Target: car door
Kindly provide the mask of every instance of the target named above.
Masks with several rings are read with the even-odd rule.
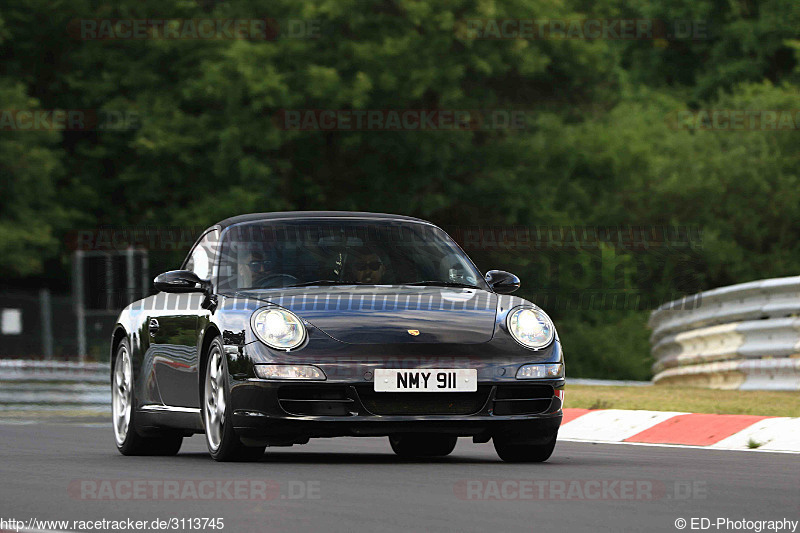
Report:
[[[159,293],[157,301],[163,302],[161,311],[150,317],[148,325],[152,345],[156,354],[154,365],[158,389],[163,403],[168,406],[192,408],[199,408],[197,377],[199,361],[198,345],[199,325],[211,313],[201,305],[205,297],[202,293],[191,293],[177,294]],[[188,255],[182,269],[192,271],[202,279],[210,279],[215,258],[218,230],[211,230],[201,237]]]

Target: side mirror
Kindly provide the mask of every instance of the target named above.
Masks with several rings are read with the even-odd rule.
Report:
[[[519,278],[513,274],[505,271],[495,270],[491,270],[486,273],[485,279],[489,286],[498,294],[509,294],[519,289],[521,283]]]
[[[157,276],[154,280],[154,285],[157,290],[169,293],[180,293],[205,292],[209,286],[208,282],[199,278],[194,272],[186,270],[175,270],[163,273]]]

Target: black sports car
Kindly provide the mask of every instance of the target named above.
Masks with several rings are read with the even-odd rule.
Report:
[[[301,444],[313,437],[356,436],[388,436],[393,450],[400,456],[445,456],[453,450],[458,436],[472,437],[474,442],[492,441],[501,459],[509,461],[545,461],[552,453],[562,416],[564,361],[557,333],[548,315],[531,302],[508,295],[521,285],[517,276],[493,269],[484,277],[457,244],[441,229],[421,219],[394,215],[341,212],[289,212],[234,216],[211,227],[195,243],[181,268],[155,277],[158,294],[133,303],[123,310],[114,331],[111,348],[113,427],[118,450],[125,455],[177,453],[185,436],[204,432],[210,454],[217,460],[255,460],[262,456],[266,447]]]

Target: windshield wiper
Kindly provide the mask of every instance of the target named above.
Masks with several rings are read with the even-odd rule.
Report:
[[[318,280],[306,282],[284,286],[283,288],[294,287],[299,287],[319,285],[371,285],[371,284],[354,281],[340,281],[336,280],[322,279],[323,280]]]
[[[455,287],[464,288],[481,289],[481,287],[474,285],[464,283],[447,281],[431,280],[423,281],[406,283],[402,283],[403,285],[418,286],[432,286]]]

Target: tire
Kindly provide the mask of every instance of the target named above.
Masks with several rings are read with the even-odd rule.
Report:
[[[553,434],[548,440],[538,443],[521,442],[512,438],[501,437],[494,437],[493,441],[495,449],[498,455],[503,461],[516,463],[535,462],[545,462],[552,454],[555,447],[557,434]]]
[[[221,462],[248,461],[258,461],[264,454],[266,446],[250,447],[243,445],[233,428],[227,365],[221,341],[218,337],[212,340],[206,360],[201,400],[207,447],[212,458]]]
[[[148,436],[143,436],[137,431],[136,412],[137,399],[129,340],[125,337],[117,348],[111,382],[112,394],[112,425],[117,448],[120,453],[127,456],[139,456],[143,455],[160,456],[167,456],[176,455],[181,448],[183,437],[178,434],[166,433],[162,435]]]
[[[404,434],[389,437],[391,447],[395,454],[401,457],[441,457],[449,455],[455,448],[457,440],[456,436],[432,434]]]

